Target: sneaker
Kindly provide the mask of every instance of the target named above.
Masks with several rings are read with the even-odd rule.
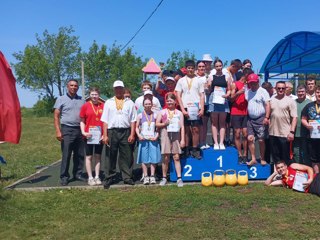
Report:
[[[156,180],[154,176],[151,176],[150,179],[150,184],[156,184]]]
[[[214,144],[214,150],[219,150],[220,148],[219,149],[219,144]]]
[[[142,176],[140,180],[140,182],[143,182],[144,180],[144,175],[142,173]]]
[[[200,159],[202,158],[201,154],[199,150],[193,149],[192,152],[192,157],[193,157],[199,160]]]
[[[88,179],[88,185],[91,186],[97,185],[96,184],[95,179],[91,178],[92,179]]]
[[[97,185],[101,185],[102,184],[102,180],[101,182],[100,178],[96,178],[94,179],[96,184]]]
[[[165,186],[167,183],[167,179],[166,178],[162,178],[162,179],[159,184],[161,186]]]
[[[242,163],[245,164],[249,161],[248,160],[247,156],[243,156],[242,159]]]
[[[180,177],[177,181],[177,186],[179,187],[183,187],[183,182],[181,178]]]
[[[238,164],[243,164],[243,157],[242,156],[238,156]]]
[[[211,147],[209,146],[211,145],[207,144],[205,145],[206,149],[209,149]]]
[[[203,145],[199,148],[202,150],[203,150],[207,149],[206,145]]]
[[[149,182],[149,177],[147,176],[145,177],[144,178],[143,185],[149,185],[150,181]]]
[[[60,182],[61,186],[67,186],[69,182],[68,183],[68,178],[61,178]]]
[[[219,144],[220,151],[221,150],[225,150],[226,149],[224,144]]]

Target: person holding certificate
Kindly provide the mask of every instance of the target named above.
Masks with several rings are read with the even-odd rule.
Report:
[[[320,196],[320,174],[314,174],[313,169],[309,166],[297,163],[293,163],[288,166],[285,160],[279,160],[275,165],[275,170],[273,174],[271,174],[265,182],[265,185],[270,186],[283,186],[287,188],[296,190],[296,191],[309,193],[314,194]]]
[[[178,102],[181,108],[181,110],[185,118],[185,126],[186,134],[185,136],[186,146],[189,146],[190,139],[192,143],[191,155],[197,159],[202,159],[199,147],[200,134],[199,134],[202,123],[202,117],[204,113],[204,98],[205,100],[204,91],[204,85],[201,80],[195,74],[195,62],[192,60],[187,60],[185,65],[187,69],[187,75],[182,78],[178,81],[175,89]],[[185,155],[188,155],[188,149],[184,150]]]
[[[172,154],[178,179],[177,180],[177,187],[183,187],[183,182],[181,178],[181,167],[180,160],[181,148],[183,148],[185,144],[184,137],[185,133],[184,124],[184,117],[181,111],[176,108],[176,97],[174,93],[168,93],[166,96],[166,102],[167,108],[160,111],[157,117],[156,124],[157,128],[161,129],[161,154],[163,155],[162,170],[163,177],[159,185],[162,186],[166,185],[167,181],[167,175],[169,164],[171,154]]]
[[[215,73],[216,74],[212,76],[212,80],[209,84],[209,88],[211,88],[211,93],[209,99],[209,109],[211,120],[212,133],[213,137],[214,145],[214,150],[225,150],[224,140],[226,131],[226,121],[227,113],[230,112],[227,98],[230,97],[231,91],[231,82],[227,81],[226,77],[222,71],[223,64],[220,59],[216,59],[214,62]],[[218,139],[218,132],[219,134],[219,142]]]
[[[89,91],[90,100],[83,105],[80,111],[80,116],[81,120],[80,124],[81,132],[85,139],[85,143],[86,154],[85,163],[86,169],[88,176],[88,185],[92,186],[97,185],[101,185],[102,183],[99,177],[101,157],[101,154],[103,145],[101,144],[103,123],[100,120],[102,113],[104,105],[103,103],[99,101],[100,91],[98,88],[92,87]],[[93,178],[92,171],[92,159],[94,159],[95,167],[95,178]]]
[[[142,164],[143,176],[144,176],[143,183],[145,185],[152,184],[156,184],[155,174],[156,166],[161,160],[160,145],[158,140],[159,134],[156,128],[156,124],[157,113],[152,112],[152,101],[150,97],[145,97],[143,101],[144,111],[137,116],[136,133],[139,139],[139,145],[137,157],[137,164]],[[151,174],[149,178],[147,164],[150,164]]]
[[[315,173],[319,173],[320,165],[320,110],[320,86],[317,86],[315,91],[316,101],[307,104],[304,108],[301,113],[301,124],[306,128],[309,130],[309,137],[307,142],[308,148],[307,146],[308,150],[312,164]]]

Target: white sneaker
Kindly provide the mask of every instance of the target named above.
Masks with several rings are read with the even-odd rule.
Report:
[[[203,150],[207,149],[206,145],[203,145],[199,148],[202,150]]]
[[[181,178],[180,177],[177,181],[177,186],[179,187],[183,187],[183,182]]]
[[[221,150],[225,150],[226,149],[224,144],[219,144],[220,151]]]
[[[95,179],[91,178],[92,179],[88,179],[88,185],[91,186],[97,185],[96,184]]]
[[[144,175],[142,173],[142,176],[140,180],[140,182],[143,182],[144,180]]]
[[[214,150],[219,150],[220,148],[219,149],[219,144],[214,144]]]
[[[94,179],[96,184],[97,185],[101,185],[102,184],[102,180],[101,182],[100,178],[96,178]]]
[[[205,145],[206,149],[209,149],[210,147],[211,146],[207,144]]]
[[[162,179],[159,184],[161,186],[165,186],[167,182],[167,179],[166,178],[162,178]]]
[[[156,180],[154,176],[151,176],[150,179],[150,184],[156,184]]]
[[[149,185],[150,181],[149,182],[149,177],[147,176],[145,177],[144,178],[143,185]]]

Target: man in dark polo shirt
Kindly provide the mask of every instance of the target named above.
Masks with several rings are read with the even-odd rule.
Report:
[[[56,137],[61,143],[62,154],[62,158],[60,172],[61,185],[67,185],[70,177],[69,172],[69,167],[71,155],[73,152],[73,176],[75,180],[79,180],[83,181],[82,173],[84,161],[84,150],[85,146],[80,127],[80,111],[81,107],[84,103],[80,96],[76,95],[79,88],[77,80],[72,79],[67,81],[67,94],[62,96],[58,97],[54,106],[54,123],[56,131]]]

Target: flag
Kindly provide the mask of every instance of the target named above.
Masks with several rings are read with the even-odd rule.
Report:
[[[21,116],[20,105],[16,90],[16,81],[9,65],[1,51],[0,52],[0,141],[10,142],[13,143],[18,144],[20,139],[21,133]]]

